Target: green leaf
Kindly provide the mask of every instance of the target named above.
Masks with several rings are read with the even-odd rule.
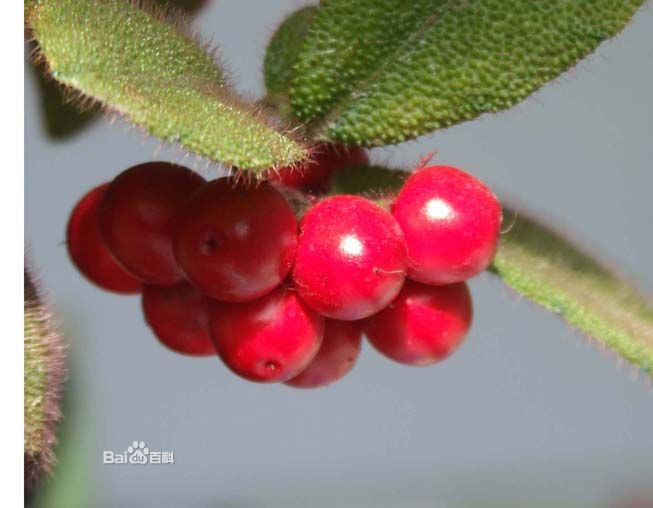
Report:
[[[222,71],[213,58],[181,22],[168,19],[159,11],[144,11],[129,0],[35,0],[27,5],[26,19],[54,78],[117,111],[166,141],[180,143],[190,151],[213,160],[244,169],[261,170],[295,163],[307,155],[305,148],[288,133],[278,132],[279,121],[247,103],[231,90]]]
[[[46,134],[53,140],[62,140],[80,132],[98,118],[100,108],[95,105],[82,108],[66,97],[63,89],[57,82],[45,76],[44,69],[32,62],[30,68],[37,80],[40,91],[43,123]],[[163,7],[175,8],[189,14],[194,13],[205,4],[207,0],[156,0]]]
[[[603,41],[617,34],[645,0],[415,0],[408,2],[401,0],[324,0],[309,30],[294,70],[290,99],[293,112],[302,121],[311,123],[308,130],[314,137],[347,144],[380,145],[399,142],[476,117],[483,113],[500,111],[517,103],[588,55]]]
[[[274,34],[269,43],[264,60],[264,79],[267,90],[270,95],[287,95],[293,74],[293,67],[298,58],[308,30],[318,11],[317,7],[309,6],[298,10],[285,19]]]
[[[348,168],[344,171],[337,171],[331,183],[330,194],[353,194],[380,197],[391,194],[400,189],[408,175],[405,171],[391,169],[379,166],[362,166]]]
[[[43,474],[50,471],[55,461],[53,449],[56,440],[55,433],[58,422],[61,418],[60,403],[64,368],[62,339],[59,332],[53,323],[52,317],[44,305],[30,274],[26,270],[24,276],[24,452],[26,488],[30,488]]]
[[[566,240],[534,220],[517,213],[515,222],[506,234],[502,235],[500,247],[491,268],[511,288],[560,316],[571,325],[601,345],[611,349],[653,377],[653,303],[626,282]],[[515,213],[504,208],[504,218],[510,220],[515,217]]]

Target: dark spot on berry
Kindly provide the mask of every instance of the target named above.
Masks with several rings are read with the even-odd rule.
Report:
[[[209,233],[202,239],[201,244],[200,250],[202,254],[206,255],[210,255],[215,252],[218,247],[219,242],[215,234]]]

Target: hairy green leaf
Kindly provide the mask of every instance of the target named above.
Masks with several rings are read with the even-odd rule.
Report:
[[[182,21],[166,18],[159,9],[142,10],[129,0],[35,0],[27,5],[26,18],[53,77],[59,81],[107,105],[166,141],[180,143],[189,150],[207,158],[244,169],[261,170],[294,163],[307,155],[305,148],[287,133],[278,132],[279,122],[262,111],[247,104],[230,89],[223,73],[210,52],[196,41]]]
[[[87,390],[88,384],[81,369],[77,364],[81,361],[83,348],[71,347],[67,359],[68,374],[63,391],[62,408],[65,417],[62,421],[57,432],[58,440],[56,447],[57,463],[48,481],[41,484],[31,493],[30,502],[25,504],[30,508],[87,508],[98,505],[99,500],[94,477],[87,472],[97,460],[98,427],[92,412],[91,400],[92,394]],[[67,326],[66,335],[72,344],[82,338],[80,329],[74,325],[85,320],[69,314],[66,320],[74,326],[71,330]]]
[[[28,488],[45,472],[50,471],[55,459],[53,449],[56,439],[55,434],[56,426],[61,417],[60,407],[61,389],[64,368],[63,361],[63,349],[61,337],[52,321],[52,317],[44,306],[36,288],[29,273],[25,270],[24,281],[24,443],[25,483]]]
[[[500,247],[491,268],[511,288],[553,312],[601,345],[611,349],[653,377],[653,303],[616,275],[560,236],[532,219],[504,208],[504,217],[509,220],[516,217],[515,221],[506,234],[502,235]]]
[[[294,70],[290,99],[293,113],[303,121],[310,122],[309,131],[318,139],[328,139],[347,144],[378,145],[400,142],[490,112],[495,112],[512,106],[592,52],[601,42],[617,34],[645,0],[415,0],[408,2],[401,0],[324,0],[308,32]]]
[[[268,93],[272,95],[287,94],[293,74],[293,67],[298,58],[307,32],[318,11],[317,7],[309,6],[298,10],[285,19],[274,34],[269,43],[264,60],[264,79]]]
[[[79,107],[66,96],[60,84],[44,75],[43,69],[33,63],[29,66],[38,81],[41,98],[41,105],[44,129],[48,136],[54,140],[62,140],[80,132],[98,118],[99,109],[97,105],[84,108]],[[178,9],[186,13],[191,14],[195,12],[205,4],[206,0],[156,0],[162,7]]]

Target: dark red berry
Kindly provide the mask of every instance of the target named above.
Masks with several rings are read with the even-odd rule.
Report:
[[[213,300],[209,308],[209,324],[212,337],[218,353],[224,362],[233,372],[246,379],[258,382],[283,382],[295,376],[305,368],[315,356],[320,346],[324,331],[324,319],[306,305],[292,289],[282,286],[260,299],[245,303],[230,303]]]
[[[296,287],[303,299],[320,314],[334,319],[355,320],[370,316],[385,307],[398,293],[404,280],[406,269],[406,251],[402,233],[395,219],[381,207],[361,197],[342,195],[325,199],[309,210],[301,221],[297,253],[292,275]]]
[[[100,229],[106,244],[121,265],[137,278],[148,284],[172,285],[185,279],[174,258],[172,247],[172,236],[178,215],[191,193],[204,183],[204,178],[184,167],[164,162],[152,162],[135,166],[118,175],[108,188],[100,208]]]
[[[405,236],[409,263],[408,278],[428,284],[447,284],[463,281],[479,273],[489,265],[496,251],[501,223],[501,205],[491,190],[475,177],[455,168],[446,166],[434,166],[418,170],[408,179],[399,193],[393,206],[393,214],[399,223]]]
[[[295,166],[282,167],[274,171],[269,171],[265,176],[271,181],[279,182],[289,187],[307,192],[320,193],[325,191],[334,172],[348,167],[365,165],[369,163],[366,151],[359,147],[349,147],[325,143],[316,147],[311,160]]]
[[[182,283],[174,286],[163,286],[147,285],[143,286],[142,306],[146,321],[162,344],[179,353],[198,356],[217,354],[208,332],[208,303],[205,297],[187,283]]]
[[[237,181],[233,178],[223,178],[208,183],[193,196],[180,218],[174,244],[176,259],[190,281],[202,292],[218,300],[234,302],[248,301],[261,297],[279,285],[287,275],[292,264],[297,242],[297,225],[295,217],[286,199],[270,183]]]
[[[371,344],[384,355],[400,363],[419,366],[435,363],[447,357],[457,349],[467,334],[472,321],[472,301],[467,285],[463,283],[440,286],[430,286],[407,280],[399,294],[391,304],[383,310],[365,321],[365,332]]]
[[[298,375],[286,382],[287,385],[299,388],[315,388],[328,385],[345,376],[353,367],[360,352],[362,337],[362,324],[358,321],[340,321],[327,319],[325,329],[323,342],[316,356],[306,368]]]
[[[78,269],[85,277],[98,286],[106,290],[125,294],[138,293],[141,289],[141,284],[118,264],[104,243],[100,234],[98,212],[100,203],[105,192],[110,184],[106,183],[93,189],[83,196],[72,211],[67,228],[67,246],[70,257]]]

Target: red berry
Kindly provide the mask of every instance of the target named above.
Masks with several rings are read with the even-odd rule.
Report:
[[[444,359],[456,350],[466,336],[472,321],[472,301],[467,285],[463,283],[443,286],[430,286],[407,280],[400,293],[392,303],[379,313],[365,321],[365,332],[371,344],[384,355],[398,362],[410,365],[428,365]]]
[[[248,380],[259,382],[283,382],[295,376],[304,369],[315,356],[320,346],[324,331],[324,319],[308,307],[292,289],[282,286],[260,299],[245,303],[232,303],[212,301],[209,308],[209,320],[210,332],[219,355],[227,366],[235,373]]]
[[[164,162],[152,162],[138,165],[128,169],[117,176],[107,190],[100,208],[100,229],[106,244],[121,265],[137,278],[146,283],[160,285],[173,285],[184,280],[183,274],[175,261],[172,248],[172,235],[179,213],[187,201],[190,194],[204,183],[204,178],[184,167]]]
[[[165,286],[145,285],[143,289],[142,306],[146,321],[162,344],[179,353],[198,356],[207,355],[215,355],[216,351],[208,333],[208,314],[206,298],[186,282],[173,286]]]
[[[279,285],[289,272],[295,252],[297,239],[297,225],[295,217],[288,203],[282,195],[268,183],[238,182],[232,178],[223,178],[208,183],[194,195],[180,218],[174,242],[175,255],[179,264],[191,282],[204,293],[218,300],[234,302],[248,301],[261,297]]]
[[[475,177],[453,167],[433,166],[417,171],[408,179],[399,193],[393,206],[393,213],[405,235],[409,263],[408,278],[428,284],[447,284],[463,281],[479,273],[489,265],[497,248],[501,219],[501,205],[491,190]]]
[[[300,232],[295,263],[292,274],[295,286],[304,300],[322,315],[335,319],[346,320],[355,320],[370,316],[385,307],[398,293],[404,280],[406,269],[406,251],[402,233],[395,219],[381,207],[361,197],[344,195],[326,198],[309,210],[300,223]]]
[[[358,321],[340,321],[327,319],[324,334],[324,339],[316,356],[306,368],[300,374],[286,382],[287,385],[299,388],[313,388],[325,386],[336,381],[346,375],[353,367],[360,352],[362,337],[362,324]]]
[[[366,151],[359,147],[349,147],[324,143],[315,148],[312,160],[296,166],[283,167],[277,170],[267,172],[266,177],[271,181],[279,182],[290,187],[308,192],[320,193],[325,191],[332,175],[336,171],[351,166],[361,166],[369,163]]]
[[[98,212],[100,203],[105,192],[110,184],[106,183],[93,189],[83,196],[72,211],[67,228],[67,246],[70,257],[80,272],[93,283],[102,288],[114,292],[127,294],[140,292],[141,288],[140,282],[127,273],[115,260],[104,243],[100,234]]]

